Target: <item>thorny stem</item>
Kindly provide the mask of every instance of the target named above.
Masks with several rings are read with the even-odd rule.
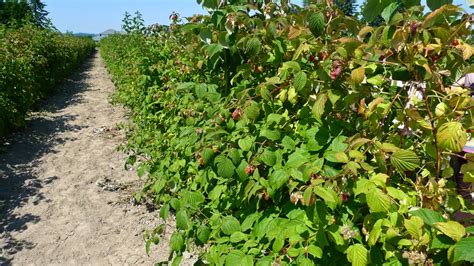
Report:
[[[426,107],[427,112],[430,119],[430,123],[432,128],[433,136],[435,144],[436,152],[437,156],[436,161],[436,175],[438,179],[440,177],[441,167],[441,153],[438,146],[437,133],[437,128],[435,127],[433,114],[432,113],[430,109],[430,107],[427,95],[425,93],[424,95],[424,99]]]
[[[386,118],[387,118],[391,108],[392,108],[398,98],[400,97],[401,93],[405,87],[404,87],[399,90],[394,98],[391,102],[387,109],[386,113],[385,113],[375,136],[369,144],[367,148],[364,153],[365,155],[369,150],[375,143],[376,139],[383,127],[385,123]],[[410,86],[412,86],[411,84]]]

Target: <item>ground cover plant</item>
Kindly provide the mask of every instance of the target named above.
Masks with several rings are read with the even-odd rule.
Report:
[[[53,90],[56,84],[71,73],[94,49],[95,45],[92,39],[64,35],[50,29],[42,28],[28,22],[19,26],[12,27],[0,23],[0,136],[8,131],[23,125],[25,116],[39,99],[43,97]]]
[[[160,207],[160,216],[166,219],[175,214],[176,226],[170,242],[172,263],[180,264],[184,250],[200,252],[200,263],[215,265],[270,265],[274,264],[317,265],[398,265],[413,264],[440,265],[473,263],[474,230],[467,221],[456,221],[453,217],[457,211],[473,213],[471,200],[460,197],[450,160],[455,157],[469,160],[461,169],[466,182],[473,182],[473,157],[460,153],[472,130],[472,102],[470,90],[454,83],[472,70],[471,17],[455,5],[436,6],[427,14],[417,1],[380,2],[385,6],[365,9],[365,23],[346,15],[328,1],[310,5],[303,9],[286,2],[198,0],[210,13],[183,19],[172,13],[170,27],[157,28],[151,32],[128,21],[129,34],[112,36],[100,41],[101,52],[118,88],[116,99],[131,108],[134,124],[129,133],[129,164],[137,164],[139,176],[146,177],[146,185],[136,197],[138,201],[150,199]],[[147,246],[159,242],[164,225],[146,234]]]

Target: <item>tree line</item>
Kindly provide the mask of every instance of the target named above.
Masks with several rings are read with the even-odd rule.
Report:
[[[52,24],[48,16],[49,12],[45,10],[46,5],[40,0],[0,0],[0,24],[6,25],[10,27],[19,27],[27,23],[35,25],[42,28],[53,28]]]

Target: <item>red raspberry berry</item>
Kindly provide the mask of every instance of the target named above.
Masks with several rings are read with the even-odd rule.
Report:
[[[314,55],[310,55],[309,57],[309,61],[312,62],[315,60],[315,56]]]
[[[241,110],[242,109],[238,108],[234,110],[232,114],[232,118],[235,120],[241,119],[240,118],[242,114]]]
[[[328,52],[324,51],[325,52],[320,52],[318,53],[318,57],[319,61],[321,61],[325,60],[328,56]]]
[[[250,165],[246,167],[245,171],[246,175],[250,175],[255,171],[255,167],[252,165]]]
[[[344,193],[343,192],[340,196],[340,197],[343,202],[347,202],[349,199],[349,195]]]
[[[412,34],[416,34],[419,24],[417,22],[413,22],[410,26],[410,30]]]
[[[453,39],[455,40],[452,40],[452,45],[454,46],[458,46],[459,45],[459,41],[457,39]]]

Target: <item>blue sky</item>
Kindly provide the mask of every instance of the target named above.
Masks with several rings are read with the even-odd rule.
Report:
[[[204,12],[195,0],[66,0],[44,0],[43,2],[47,5],[46,9],[50,12],[50,17],[57,28],[63,32],[67,30],[77,32],[99,33],[108,29],[120,29],[123,16],[126,11],[131,12],[138,11],[143,14],[146,24],[158,23],[163,24],[168,24],[168,19],[169,15],[173,10],[184,16],[189,16],[198,13]],[[474,9],[469,9],[465,0],[454,0],[454,4],[462,4],[465,9],[472,13]],[[302,0],[293,0],[294,3],[300,4]]]

